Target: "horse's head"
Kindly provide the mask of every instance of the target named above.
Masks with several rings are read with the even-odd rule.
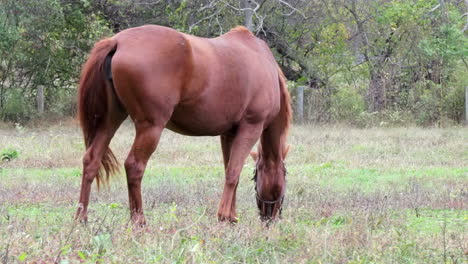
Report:
[[[260,211],[260,216],[263,221],[276,219],[277,215],[281,215],[282,205],[284,199],[286,187],[286,170],[284,160],[289,149],[289,146],[283,149],[282,157],[277,161],[265,158],[260,150],[258,153],[252,152],[251,155],[255,162],[256,162],[253,181],[255,181],[256,199],[257,205]]]

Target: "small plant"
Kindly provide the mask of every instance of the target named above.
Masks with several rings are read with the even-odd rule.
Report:
[[[0,160],[3,161],[10,161],[16,158],[18,158],[19,154],[19,153],[16,149],[10,148],[5,148],[7,149],[3,149],[0,153]]]
[[[15,124],[15,129],[18,133],[22,134],[24,132],[25,128],[19,123],[15,123],[14,126]]]

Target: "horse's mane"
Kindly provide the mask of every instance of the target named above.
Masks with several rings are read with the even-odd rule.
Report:
[[[243,26],[237,26],[233,28],[228,32],[243,32],[248,33],[252,35],[254,34],[250,31],[250,30]]]
[[[281,110],[280,108],[281,121],[283,130],[281,134],[285,137],[287,136],[287,132],[289,128],[292,121],[292,117],[291,98],[287,87],[286,78],[280,67],[278,65],[279,79],[281,90]],[[250,30],[243,26],[237,26],[228,31],[233,33],[238,32],[244,32],[253,35],[253,34]]]
[[[281,106],[279,115],[280,115],[282,126],[281,124],[282,129],[283,129],[281,134],[283,138],[283,142],[286,143],[286,139],[289,128],[292,122],[292,115],[291,98],[287,87],[286,78],[280,67],[278,65],[279,78],[281,93]]]

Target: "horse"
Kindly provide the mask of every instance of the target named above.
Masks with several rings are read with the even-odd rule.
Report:
[[[146,224],[142,203],[141,183],[148,160],[157,147],[162,131],[166,128],[180,134],[191,136],[220,136],[225,172],[224,188],[217,212],[218,221],[236,222],[236,192],[242,167],[251,150],[259,140],[258,153],[251,153],[255,160],[255,184],[257,205],[262,219],[274,220],[281,210],[286,184],[286,171],[284,163],[289,147],[286,142],[288,130],[292,119],[291,100],[287,89],[285,77],[266,43],[252,34],[248,29],[239,26],[216,38],[202,38],[183,33],[170,28],[154,25],[146,25],[124,30],[95,44],[82,68],[78,92],[78,117],[84,138],[86,151],[83,157],[83,166],[79,204],[75,216],[76,221],[86,222],[91,186],[95,177],[99,188],[99,183],[107,183],[110,175],[118,171],[120,165],[108,145],[117,129],[128,116],[132,119],[136,132],[133,144],[124,164],[126,174],[129,200],[130,218],[134,224],[142,226]]]

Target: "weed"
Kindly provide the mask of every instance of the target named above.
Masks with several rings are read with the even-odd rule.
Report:
[[[19,154],[19,152],[15,149],[11,148],[8,148],[1,150],[0,155],[0,160],[3,161],[10,161],[14,159],[18,158]]]

